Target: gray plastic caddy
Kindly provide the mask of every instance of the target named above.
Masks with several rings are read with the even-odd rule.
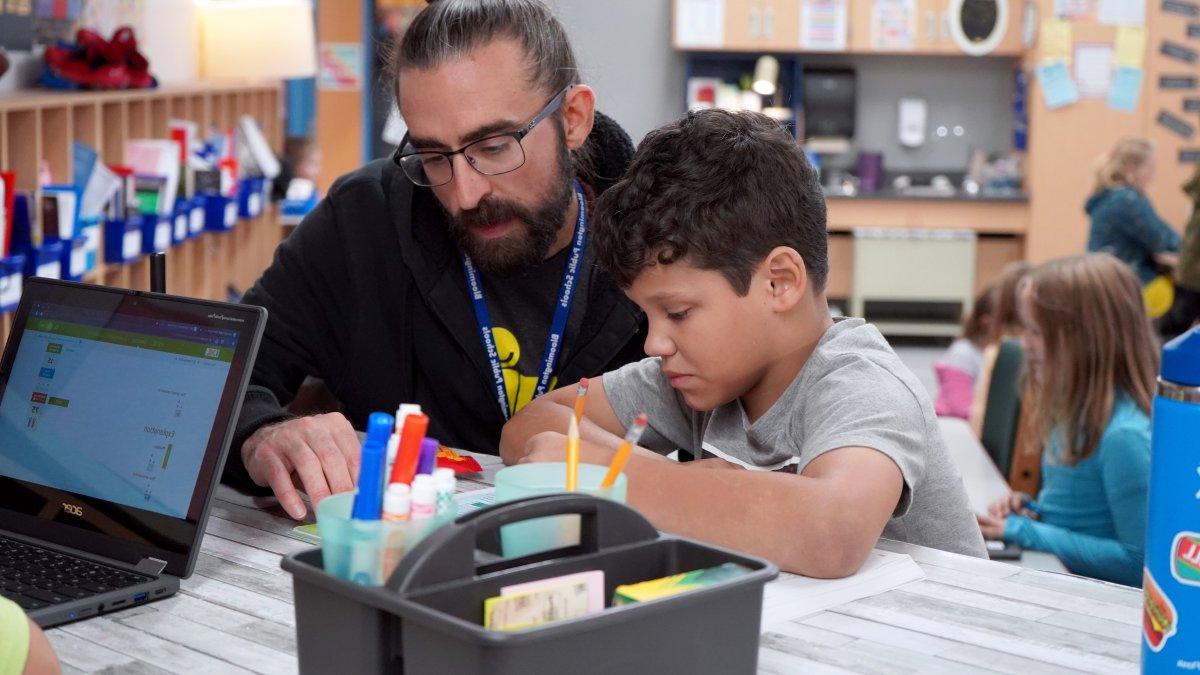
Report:
[[[282,567],[293,574],[299,662],[301,673],[362,673],[387,672],[509,675],[647,673],[727,674],[756,672],[763,586],[779,574],[771,562],[657,532],[638,512],[616,502],[580,494],[557,494],[499,504],[468,514],[432,533],[405,556],[384,587],[362,587],[325,573],[319,548],[283,558]],[[601,613],[521,631],[497,632],[483,628],[483,604],[504,586],[596,569],[604,571],[606,609]],[[579,514],[581,544],[521,558],[503,559],[480,550],[504,525],[549,516]],[[751,572],[718,584],[650,602],[613,607],[610,602],[617,586],[729,563],[744,565]]]

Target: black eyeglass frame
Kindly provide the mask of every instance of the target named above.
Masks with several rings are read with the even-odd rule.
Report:
[[[453,156],[464,153],[473,146],[499,138],[509,137],[515,139],[522,154],[521,162],[516,167],[495,173],[486,173],[467,157],[467,162],[474,170],[485,176],[501,175],[515,171],[524,165],[526,157],[521,141],[542,121],[555,112],[561,106],[566,94],[576,85],[572,84],[565,87],[546,103],[540,111],[525,125],[518,131],[494,134],[471,142],[454,151],[417,150],[411,147],[407,131],[393,154],[392,160],[414,184],[425,187],[438,187],[449,183],[454,179]],[[450,168],[449,179],[435,184],[419,183],[401,163],[405,158],[426,154],[436,154],[445,157]],[[410,149],[406,152],[401,152],[406,148]]]

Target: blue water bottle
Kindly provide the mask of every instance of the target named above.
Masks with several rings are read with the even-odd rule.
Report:
[[[1200,437],[1200,326],[1167,343],[1163,353],[1162,370],[1152,412],[1152,455],[1144,577],[1143,650],[1142,669],[1144,673],[1196,672],[1200,667]]]

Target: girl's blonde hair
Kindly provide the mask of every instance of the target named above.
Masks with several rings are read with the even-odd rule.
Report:
[[[1119,140],[1109,152],[1098,158],[1093,193],[1097,193],[1110,188],[1129,185],[1128,174],[1146,162],[1154,152],[1153,142],[1142,138],[1128,137]]]
[[[1036,267],[1021,283],[1022,318],[1040,329],[1046,347],[1040,374],[1026,378],[1023,409],[1029,411],[1031,439],[1046,439],[1058,433],[1062,459],[1072,466],[1095,453],[1112,413],[1117,392],[1126,394],[1149,415],[1158,366],[1157,344],[1144,309],[1140,285],[1128,266],[1106,253],[1065,256]]]

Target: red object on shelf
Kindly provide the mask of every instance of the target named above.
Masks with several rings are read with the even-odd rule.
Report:
[[[105,40],[100,34],[88,29],[81,29],[76,33],[76,45],[63,44],[51,45],[46,48],[44,56],[47,67],[57,77],[79,87],[94,89],[141,89],[157,87],[157,81],[149,72],[149,62],[138,50],[136,38],[131,27],[126,26],[117,29],[111,40]]]

